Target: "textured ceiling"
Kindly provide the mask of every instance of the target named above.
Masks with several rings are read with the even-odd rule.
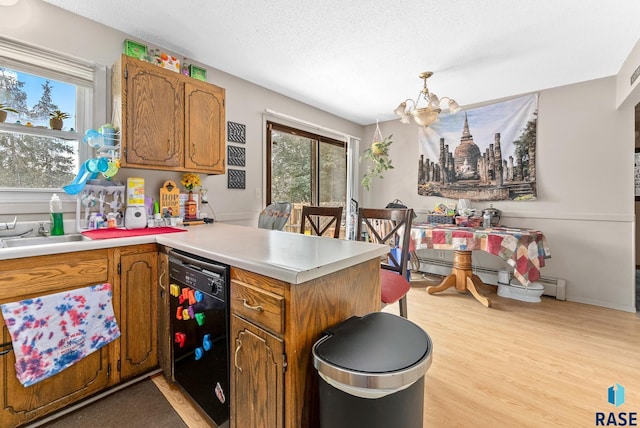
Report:
[[[195,0],[173,1],[137,0],[44,0],[50,3],[129,34],[135,37],[360,124],[368,124],[393,118],[392,110],[405,98],[415,98],[421,87],[420,72],[428,70],[436,73],[428,81],[429,89],[439,95],[454,98],[463,106],[617,74],[621,66],[640,36],[640,1],[636,0],[392,0],[351,1],[337,0]]]

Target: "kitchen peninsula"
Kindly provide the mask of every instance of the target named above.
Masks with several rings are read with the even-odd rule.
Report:
[[[227,397],[231,403],[231,426],[309,427],[317,425],[317,379],[311,362],[311,347],[325,329],[355,315],[362,315],[380,309],[379,259],[387,250],[385,246],[219,223],[188,228],[187,232],[113,239],[83,241],[27,247],[0,249],[0,303],[78,287],[79,281],[47,281],[58,284],[56,289],[35,287],[31,276],[26,291],[15,284],[16,276],[28,277],[25,266],[41,266],[41,260],[53,265],[52,255],[65,258],[72,269],[76,258],[80,263],[92,254],[105,265],[94,276],[97,281],[114,282],[114,302],[116,313],[124,338],[128,337],[126,328],[133,327],[134,319],[124,319],[126,299],[117,293],[134,292],[139,300],[145,298],[135,291],[143,284],[127,284],[119,275],[127,272],[125,263],[120,263],[120,257],[130,253],[129,265],[136,260],[136,254],[146,255],[151,247],[156,253],[155,261],[149,283],[142,289],[156,296],[148,301],[158,307],[150,337],[157,337],[154,362],[170,377],[170,359],[171,339],[168,335],[169,308],[168,299],[167,250],[172,248],[231,265],[230,316],[231,390]],[[20,401],[20,406],[5,405],[0,415],[0,423],[33,420],[86,397],[81,393],[69,394],[62,400],[55,396],[46,397],[46,390],[37,392],[46,402],[24,405],[30,401],[19,397],[34,396],[8,376],[14,376],[13,356],[10,352],[2,360],[1,384],[11,384],[11,394],[0,398],[5,404],[13,400]],[[105,373],[103,390],[123,381],[122,374]],[[127,349],[124,342],[112,351],[119,355]],[[41,383],[60,381],[65,371]],[[88,263],[84,269],[76,269],[75,276],[91,271]],[[145,278],[136,272],[126,278]],[[115,357],[104,356],[100,361],[112,361]],[[20,415],[10,414],[16,408],[20,408]],[[264,308],[257,312],[252,307]]]

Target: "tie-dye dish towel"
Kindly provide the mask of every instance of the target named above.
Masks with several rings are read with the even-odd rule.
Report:
[[[120,336],[120,331],[113,311],[112,300],[112,286],[107,283],[0,305],[5,322],[11,336],[16,360],[17,379],[26,387],[45,379],[61,371]]]

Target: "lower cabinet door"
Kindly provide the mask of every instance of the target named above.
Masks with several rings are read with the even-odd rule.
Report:
[[[60,409],[85,397],[92,395],[109,386],[110,369],[109,364],[109,353],[113,346],[109,344],[90,354],[86,357],[55,375],[25,388],[16,377],[15,366],[15,357],[12,350],[0,357],[0,400],[1,404],[0,415],[0,427],[15,427],[29,421],[36,419]],[[10,342],[10,336],[0,316],[0,322],[3,333],[3,343]]]
[[[125,380],[147,372],[158,365],[157,327],[158,311],[157,258],[157,252],[135,252],[131,254],[123,254],[120,259],[121,267],[121,293],[120,325],[122,333],[121,339],[121,357],[120,380]]]
[[[238,428],[258,428],[269,427],[278,428],[284,426],[283,416],[284,404],[283,400],[284,372],[284,342],[275,336],[237,316],[232,314],[231,327],[231,384],[232,391],[231,412],[231,426]]]

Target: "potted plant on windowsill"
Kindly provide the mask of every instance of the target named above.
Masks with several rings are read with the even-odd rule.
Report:
[[[71,117],[68,113],[63,112],[59,110],[55,110],[49,114],[50,118],[49,122],[50,124],[50,128],[56,130],[61,130],[63,126],[63,120]]]
[[[5,122],[8,112],[18,113],[18,111],[5,105],[1,103],[0,104],[0,123]]]

